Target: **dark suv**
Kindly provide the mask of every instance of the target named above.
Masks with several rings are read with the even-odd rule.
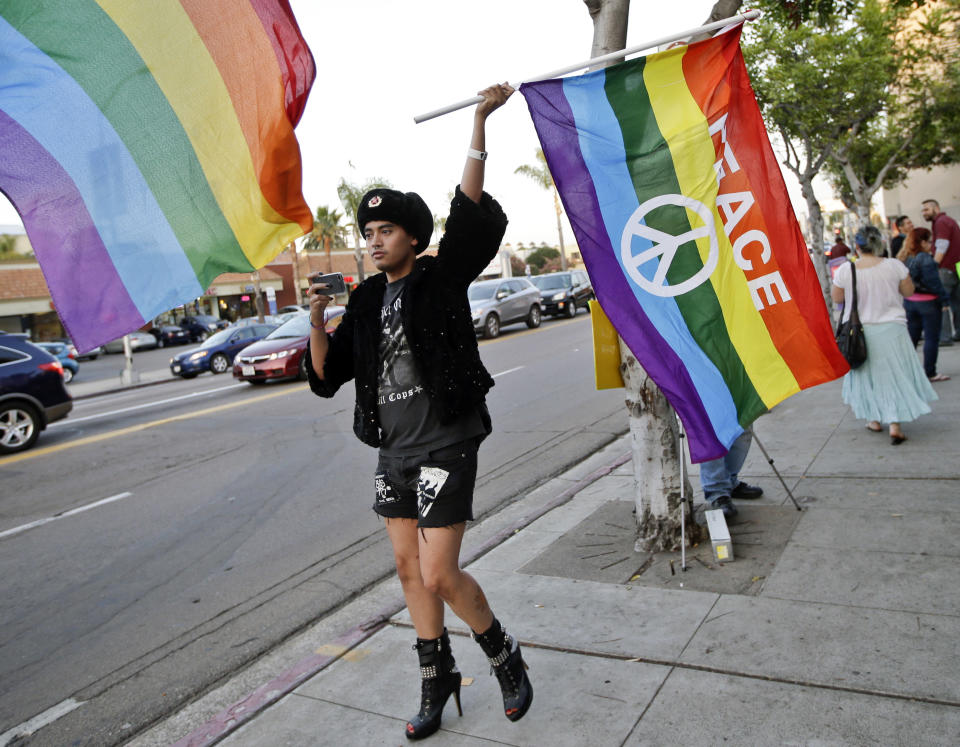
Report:
[[[229,322],[210,315],[193,315],[182,318],[177,324],[189,333],[191,342],[201,342],[218,330],[229,326]]]
[[[587,272],[580,270],[572,270],[564,272],[558,272],[530,277],[531,282],[540,290],[541,298],[541,306],[544,313],[556,316],[574,317],[579,308],[588,308],[588,302],[595,297]]]
[[[72,408],[72,400],[64,385],[62,364],[50,354],[18,336],[0,333],[0,455],[14,453],[28,449],[34,445],[40,433],[50,423],[65,417]]]

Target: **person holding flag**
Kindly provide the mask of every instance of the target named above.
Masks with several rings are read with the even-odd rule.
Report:
[[[534,694],[517,641],[502,628],[477,581],[459,567],[459,555],[467,520],[471,520],[478,447],[492,427],[484,396],[495,382],[481,363],[466,289],[496,255],[508,222],[499,204],[484,190],[485,120],[515,92],[506,83],[485,89],[475,111],[472,137],[461,181],[455,192],[437,256],[419,256],[428,246],[433,229],[432,213],[418,194],[387,189],[373,189],[362,198],[356,218],[375,266],[382,272],[362,282],[351,296],[341,323],[329,339],[323,327],[324,310],[331,299],[322,283],[310,287],[311,325],[309,383],[315,394],[331,398],[346,381],[356,380],[355,434],[364,442],[379,449],[373,510],[384,519],[393,548],[397,570],[416,633],[422,684],[420,711],[406,725],[406,736],[412,740],[429,736],[439,728],[444,705],[453,694],[459,711],[461,679],[443,622],[445,602],[469,627],[488,659],[501,687],[505,716],[515,722],[529,709]]]

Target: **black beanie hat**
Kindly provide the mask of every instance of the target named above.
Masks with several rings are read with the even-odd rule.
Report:
[[[428,247],[433,231],[433,217],[427,205],[419,195],[413,192],[403,193],[397,190],[382,188],[369,190],[363,197],[357,212],[357,223],[362,234],[367,223],[371,221],[386,221],[399,225],[418,241],[414,249],[418,254]]]

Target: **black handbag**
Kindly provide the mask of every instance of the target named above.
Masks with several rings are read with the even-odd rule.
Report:
[[[860,321],[857,302],[856,264],[851,263],[852,289],[851,310],[848,320],[839,324],[836,331],[836,340],[839,350],[852,369],[856,369],[866,361],[867,355],[867,350],[863,327]]]

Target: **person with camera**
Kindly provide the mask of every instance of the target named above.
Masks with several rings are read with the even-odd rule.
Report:
[[[459,711],[461,681],[444,624],[444,603],[469,626],[499,680],[506,717],[515,722],[525,714],[534,696],[517,640],[500,625],[476,580],[460,568],[459,557],[466,522],[471,520],[478,447],[492,427],[484,396],[495,383],[481,362],[466,289],[496,255],[508,222],[499,204],[484,191],[485,121],[514,91],[506,83],[485,89],[474,113],[472,137],[460,184],[456,189],[436,256],[421,256],[433,232],[433,215],[417,193],[375,188],[362,198],[356,219],[378,274],[364,280],[351,295],[339,327],[328,337],[323,328],[323,312],[330,300],[327,284],[317,283],[310,287],[311,330],[308,377],[312,391],[329,398],[351,378],[356,382],[355,433],[363,442],[380,450],[374,478],[374,511],[383,518],[393,549],[396,567],[416,634],[421,676],[421,710],[405,725],[408,739],[424,738],[438,730],[445,702],[453,695]]]

